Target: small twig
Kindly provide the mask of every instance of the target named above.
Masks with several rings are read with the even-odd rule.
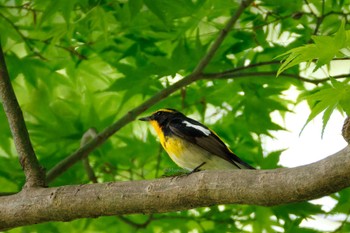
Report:
[[[47,45],[51,45],[50,44],[49,40],[42,40],[26,37],[21,31],[18,26],[14,23],[8,18],[4,15],[0,13],[0,17],[1,17],[7,22],[8,22],[11,26],[21,38],[25,44],[32,53],[37,56],[41,59],[46,61],[47,59],[34,49],[30,42],[39,42]],[[66,47],[59,45],[56,44],[52,46],[54,46],[57,48],[62,49],[77,57],[81,60],[87,60],[88,58],[84,55],[75,50],[74,47]]]
[[[208,52],[200,61],[197,66],[191,74],[185,77],[181,80],[166,88],[156,94],[152,97],[130,111],[113,124],[105,129],[100,133],[93,139],[84,146],[75,151],[74,153],[67,157],[53,168],[47,173],[47,182],[51,181],[65,171],[74,164],[86,156],[97,147],[103,143],[111,136],[127,124],[136,119],[137,116],[143,112],[156,103],[160,101],[181,88],[190,84],[201,78],[201,74],[206,66],[210,61],[219,47],[220,43],[223,41],[229,30],[238,19],[243,12],[244,9],[248,7],[253,0],[247,0],[242,2],[240,6],[235,13],[228,22],[227,24],[222,31],[211,47]]]
[[[57,48],[62,49],[68,52],[72,55],[76,56],[81,60],[87,60],[88,58],[84,55],[80,53],[76,50],[74,46],[69,47],[65,47],[61,45],[56,44],[52,45]],[[41,40],[33,38],[23,37],[26,39],[30,41],[37,42],[39,42],[47,45],[51,45],[50,40],[51,39]]]
[[[252,72],[237,72],[233,71],[231,72],[213,73],[203,74],[202,80],[203,79],[231,79],[249,77],[259,77],[276,76],[276,72],[272,71]],[[317,85],[319,84],[330,80],[330,78],[314,79],[309,79],[301,76],[297,74],[283,73],[279,75],[282,77],[292,78],[301,81],[311,83]],[[350,74],[341,74],[343,75],[332,76],[333,79],[347,78],[350,77]]]
[[[314,30],[313,35],[316,35],[318,31],[319,27],[323,20],[323,18],[318,16],[312,9],[309,2],[307,1],[309,0],[304,0],[305,4],[308,8],[310,12],[310,14],[314,16],[316,20],[316,25]],[[312,41],[312,39],[310,39],[308,43],[311,43]]]
[[[68,52],[73,55],[77,56],[80,60],[87,60],[88,58],[84,55],[80,53],[77,50],[76,51],[74,47],[66,47],[59,45],[54,45],[55,47],[60,48]],[[40,41],[44,43],[46,42],[42,41]]]
[[[7,5],[0,5],[0,8],[17,9],[20,10],[25,10],[33,12],[37,11],[39,11],[30,7],[30,3],[26,3],[18,6],[14,5],[5,6]]]
[[[84,157],[82,161],[85,169],[87,173],[89,180],[94,183],[98,183],[97,178],[89,162],[89,161],[88,157]],[[95,138],[98,133],[96,129],[95,128],[91,128],[85,132],[82,138],[81,142],[81,146],[83,146],[89,141],[94,138]]]
[[[350,209],[346,214],[346,218],[342,221],[340,226],[332,232],[335,232],[333,233],[339,232],[343,232],[342,230],[344,227],[346,223],[347,225],[350,215]]]
[[[313,35],[317,35],[317,34],[322,23],[324,19],[324,2],[325,4],[324,0],[322,1],[322,5],[321,16],[317,17],[319,16],[316,16],[316,26],[314,30]]]
[[[18,26],[14,24],[11,20],[1,13],[0,12],[0,17],[2,17],[7,23],[11,25],[11,26],[17,33],[22,39],[25,44],[31,52],[43,60],[48,60],[44,57],[34,49],[27,39],[27,37],[19,30]]]
[[[345,21],[346,24],[348,24],[348,17],[350,14],[350,13],[339,12],[333,11],[331,11],[323,15],[324,19],[325,18],[329,16],[336,15],[342,16]]]
[[[192,73],[193,75],[198,74],[199,74],[204,71],[205,68],[211,60],[215,54],[221,44],[227,35],[230,30],[236,22],[243,12],[253,1],[254,0],[243,0],[241,4],[234,15],[230,19],[225,26],[220,32],[219,35],[210,48],[206,54],[201,60],[196,67]]]
[[[322,0],[322,8],[321,12],[322,18],[324,16],[325,12],[325,0]]]
[[[153,215],[151,214],[147,220],[143,223],[137,223],[123,216],[118,216],[118,218],[127,224],[133,227],[138,229],[142,228],[142,229],[147,227],[152,221],[153,219]]]
[[[248,65],[239,67],[221,72],[221,74],[225,75],[226,74],[230,74],[236,72],[253,68],[258,67],[269,65],[279,65],[283,62],[279,60],[273,60],[271,61],[267,61],[255,63],[252,63]]]
[[[13,89],[11,83],[7,69],[2,48],[0,43],[0,94],[2,102],[10,127],[14,140],[16,149],[19,155],[19,159],[22,167],[24,171],[26,178],[26,182],[25,187],[32,187],[45,186],[45,174],[44,170],[39,163],[36,156],[31,143],[24,119],[22,113],[21,109],[19,105]]]
[[[304,2],[308,8],[310,12],[310,14],[315,15],[313,16],[317,17],[316,13],[314,13],[311,7],[309,2],[307,1],[309,0],[304,0]]]

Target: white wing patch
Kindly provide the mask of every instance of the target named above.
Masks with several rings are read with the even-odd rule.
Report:
[[[191,123],[187,121],[183,121],[182,123],[184,123],[187,127],[191,127],[196,129],[200,131],[206,135],[207,136],[209,136],[211,134],[210,130],[207,129],[199,125],[196,125]]]

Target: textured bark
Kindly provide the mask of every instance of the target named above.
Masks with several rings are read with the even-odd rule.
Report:
[[[350,143],[350,117],[348,116],[344,122],[342,130],[342,135],[344,139],[347,143]]]
[[[11,84],[10,77],[9,77],[2,48],[0,43],[0,95],[5,113],[8,120],[9,124],[21,165],[24,171],[26,178],[26,183],[25,187],[45,186],[45,171],[40,165],[34,152],[29,136],[23,116],[22,112],[19,105],[15,94]]]
[[[49,221],[68,221],[79,218],[91,218],[100,216],[130,214],[135,213],[156,213],[190,209],[197,207],[231,203],[240,204],[250,204],[268,206],[296,202],[318,198],[338,191],[350,185],[350,145],[342,150],[327,158],[309,165],[292,168],[285,168],[270,170],[205,171],[192,174],[188,176],[150,180],[67,186],[52,188],[35,188],[27,189],[15,195],[0,197],[0,230],[23,225],[29,225]]]

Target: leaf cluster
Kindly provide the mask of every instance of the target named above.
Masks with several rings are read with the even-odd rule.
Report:
[[[279,69],[277,75],[281,74],[284,71],[293,66],[298,65],[303,62],[308,62],[307,66],[309,67],[311,62],[315,62],[316,64],[314,71],[325,65],[329,65],[331,60],[337,57],[347,57],[345,51],[347,55],[350,48],[350,30],[345,30],[344,21],[343,22],[338,30],[333,36],[323,36],[323,35],[311,37],[314,43],[308,44],[300,47],[294,48],[285,53],[279,56],[288,56],[283,63]]]

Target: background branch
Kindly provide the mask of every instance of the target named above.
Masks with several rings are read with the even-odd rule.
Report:
[[[96,183],[98,183],[97,178],[90,164],[88,157],[84,157],[82,162],[85,170],[88,176],[88,178],[91,182]],[[81,142],[81,146],[83,146],[89,141],[95,137],[96,137],[97,133],[98,133],[96,129],[95,128],[91,128],[87,130],[83,136]]]
[[[22,113],[21,109],[19,105],[13,89],[11,83],[8,73],[1,44],[0,45],[0,95],[2,102],[10,127],[13,137],[16,149],[18,153],[20,162],[25,174],[26,178],[26,187],[30,187],[45,186],[45,174],[44,170],[40,165],[38,161],[32,146],[26,126]]]
[[[19,30],[18,26],[14,25],[16,24],[11,21],[11,20],[1,13],[0,12],[0,17],[2,17],[16,32],[21,38],[29,50],[35,55],[39,57],[44,60],[48,60],[46,58],[42,56],[39,52],[35,51],[35,48],[30,44],[29,40],[27,40],[26,36]]]
[[[213,73],[207,74],[203,74],[203,78],[201,79],[230,79],[248,77],[276,77],[276,72],[274,71],[249,72],[238,72],[234,70],[230,71],[232,72]],[[324,78],[312,79],[303,77],[297,74],[283,73],[282,73],[278,76],[285,77],[295,79],[304,82],[311,83],[316,85],[330,80],[330,78]],[[332,76],[332,78],[337,79],[346,78],[350,77],[350,74],[342,74],[340,75]],[[239,70],[243,70],[240,68],[236,69]]]
[[[77,218],[81,218],[138,213],[154,213],[176,211],[220,204],[247,204],[267,206],[284,204],[314,199],[336,192],[350,185],[350,145],[342,150],[318,162],[309,165],[292,168],[285,168],[270,170],[260,170],[204,171],[181,177],[150,180],[119,182],[95,184],[65,186],[54,188],[43,188],[8,196],[0,197],[0,230],[6,229],[18,226],[50,221],[69,221]],[[232,177],[239,177],[239,179],[232,179]]]
[[[194,75],[202,73],[213,57],[218,49],[230,30],[239,18],[245,9],[246,8],[254,1],[252,0],[242,0],[240,7],[238,8],[236,12],[230,19],[227,23],[225,27],[220,31],[219,35],[215,41],[213,43],[206,54],[198,64],[196,68],[194,70],[192,74]]]
[[[0,17],[4,19],[16,32],[21,38],[30,51],[36,56],[37,56],[41,59],[47,61],[48,59],[44,57],[41,53],[38,52],[32,44],[34,42],[38,42],[42,43],[46,45],[50,45],[50,39],[45,40],[41,40],[33,38],[30,38],[24,35],[21,31],[18,26],[7,17],[1,13],[0,12]],[[87,58],[86,56],[78,52],[73,46],[71,47],[66,47],[58,44],[54,44],[55,47],[66,51],[71,54],[71,55],[76,56],[81,60],[86,60]]]
[[[75,163],[83,158],[97,147],[103,143],[111,136],[127,124],[136,119],[137,116],[146,110],[151,106],[165,98],[174,92],[185,86],[190,84],[202,77],[201,74],[212,58],[227,34],[229,30],[235,23],[243,12],[245,8],[249,6],[253,0],[244,0],[241,4],[235,13],[228,22],[206,54],[200,61],[197,66],[191,74],[185,77],[181,80],[159,92],[149,99],[147,100],[137,107],[131,110],[125,115],[116,122],[104,130],[88,143],[63,160],[50,170],[47,174],[47,181],[48,183],[65,171]]]

